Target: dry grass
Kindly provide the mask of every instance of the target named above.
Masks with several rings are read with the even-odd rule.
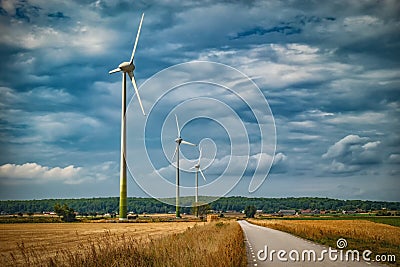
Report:
[[[400,260],[400,227],[363,220],[276,220],[265,220],[249,219],[249,222],[259,225],[287,232],[323,244],[336,248],[336,241],[340,238],[344,238],[347,240],[349,249],[370,250],[375,254],[387,254],[396,255],[396,259]]]
[[[139,232],[129,231],[112,231],[104,228],[100,234],[88,236],[74,233],[73,238],[77,240],[86,239],[78,245],[71,246],[69,242],[63,244],[67,247],[57,249],[51,253],[39,253],[44,250],[43,241],[41,246],[33,246],[29,247],[24,244],[19,243],[19,247],[16,251],[6,254],[2,259],[6,266],[98,266],[246,266],[246,254],[241,227],[235,222],[229,223],[203,224],[188,228],[188,223],[158,223],[141,225],[117,224],[117,227],[126,227],[135,229],[137,227],[153,227],[150,231],[153,236]],[[82,227],[91,233],[94,233],[86,227],[98,224],[89,224]],[[186,232],[176,233],[184,226],[186,227]],[[155,237],[156,233],[162,236]],[[62,224],[66,226],[71,224]],[[164,231],[155,231],[159,229]]]
[[[20,252],[22,247],[39,255],[44,260],[50,257],[55,256],[57,251],[64,249],[73,252],[80,249],[81,246],[89,243],[91,239],[95,239],[101,236],[106,232],[116,237],[120,237],[124,235],[127,238],[134,238],[141,239],[149,237],[158,237],[163,235],[184,232],[188,227],[192,227],[197,223],[191,222],[180,222],[178,223],[173,222],[169,223],[140,223],[136,224],[124,223],[52,223],[30,224],[0,224],[0,253],[3,257],[12,253],[19,263],[23,256]]]

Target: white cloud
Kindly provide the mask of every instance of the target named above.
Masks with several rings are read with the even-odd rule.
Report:
[[[361,170],[369,165],[378,163],[382,161],[382,156],[379,150],[379,147],[381,143],[380,141],[368,142],[369,138],[363,137],[356,135],[348,135],[340,140],[330,147],[326,153],[322,155],[322,159],[332,159],[331,164],[325,169],[335,173],[340,173],[353,172]]]
[[[348,135],[334,144],[333,146],[329,147],[328,151],[324,154],[322,156],[323,159],[335,158],[344,156],[349,153],[350,153],[360,147],[364,143],[369,139],[365,137],[362,137],[362,138],[357,135]]]
[[[369,36],[372,34],[371,29],[374,28],[382,28],[383,24],[383,21],[376,17],[365,15],[361,15],[363,16],[358,16],[348,17],[344,19],[343,24],[345,31],[352,33],[357,33],[357,36]]]
[[[63,88],[54,88],[41,86],[25,92],[18,92],[12,88],[4,87],[0,87],[0,96],[2,100],[2,105],[8,105],[8,108],[13,107],[14,109],[16,104],[33,105],[39,102],[45,101],[50,104],[68,103],[76,99]]]
[[[361,169],[359,166],[352,165],[348,165],[344,163],[340,162],[338,162],[334,160],[326,170],[332,173],[350,173],[358,171]]]
[[[17,179],[28,179],[34,182],[39,183],[51,180],[59,181],[63,181],[65,183],[80,183],[80,177],[79,177],[82,172],[82,168],[71,165],[63,168],[59,167],[50,167],[42,166],[36,163],[26,163],[21,165],[11,164],[7,164],[0,166],[0,177],[14,180]]]
[[[202,52],[199,56],[198,60],[211,60],[221,62],[236,67],[253,78],[257,77],[257,83],[262,86],[277,89],[286,88],[299,83],[308,83],[328,81],[347,75],[357,66],[330,61],[332,50],[321,50],[317,47],[309,45],[294,43],[287,44],[255,45],[245,50],[237,50],[235,49],[222,51],[213,49]],[[281,89],[278,93],[282,94]]]
[[[73,137],[74,135],[78,135],[82,138],[86,138],[85,134],[88,134],[95,129],[101,127],[101,122],[94,118],[77,113],[67,112],[61,112],[59,113],[53,113],[49,114],[32,116],[30,124],[36,133],[41,136],[46,138],[47,141],[55,141],[59,140],[63,138]]]
[[[68,59],[65,54],[72,56],[76,51],[84,55],[98,55],[103,53],[107,48],[111,47],[112,43],[116,38],[114,29],[111,30],[105,27],[99,27],[99,14],[95,13],[91,9],[79,7],[72,3],[67,4],[71,10],[75,9],[74,16],[74,20],[67,20],[63,27],[49,23],[46,21],[40,21],[46,18],[45,13],[48,12],[47,7],[40,9],[38,16],[32,16],[36,19],[28,25],[17,20],[11,19],[3,36],[0,42],[15,47],[19,47],[30,50],[48,49],[53,59],[58,58]],[[15,7],[8,7],[9,11]],[[4,25],[0,23],[0,28]]]
[[[365,150],[377,148],[381,142],[380,141],[376,141],[374,142],[369,142],[362,146],[362,148],[366,149]]]
[[[290,125],[300,129],[303,128],[312,128],[317,127],[317,123],[313,121],[308,120],[306,121],[294,121],[289,123]]]
[[[21,134],[12,138],[12,143],[51,142],[59,141],[62,139],[75,138],[79,137],[79,140],[85,140],[98,130],[102,129],[103,123],[96,118],[82,114],[73,112],[57,112],[42,114],[44,113],[32,113],[20,110],[14,110],[10,109],[0,115],[0,118],[9,123],[9,125],[16,129],[24,129],[24,131],[20,131]]]
[[[115,162],[105,162],[99,165],[84,168],[71,165],[64,167],[51,167],[45,166],[35,163],[27,163],[19,165],[17,164],[5,164],[0,167],[0,183],[11,184],[27,184],[31,183],[40,184],[48,182],[60,182],[64,184],[80,184],[89,182],[106,180],[108,177],[117,175],[115,172],[116,166]]]
[[[338,114],[327,119],[326,122],[334,124],[354,124],[358,125],[365,124],[372,124],[381,123],[385,121],[387,119],[386,114],[378,112],[370,111],[366,111],[368,112],[352,113],[348,113]]]
[[[322,136],[316,135],[303,133],[299,133],[293,132],[295,133],[289,133],[287,136],[288,139],[291,140],[309,141],[314,141],[323,139],[320,137]]]
[[[321,117],[323,118],[329,116],[333,116],[334,114],[335,113],[328,112],[324,112],[320,110],[316,109],[312,110],[310,110],[307,112],[309,116],[314,117]]]
[[[5,0],[0,3],[0,4],[3,9],[9,14],[11,15],[15,15],[16,9],[16,1],[9,0]]]
[[[396,163],[394,164],[399,163],[400,163],[400,154],[391,154],[388,159],[388,161],[391,163]]]
[[[280,152],[276,154],[274,160],[273,164],[276,165],[282,163],[283,163],[287,160],[287,156],[283,153]]]

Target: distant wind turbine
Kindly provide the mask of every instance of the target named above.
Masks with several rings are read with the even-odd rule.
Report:
[[[175,140],[176,144],[177,142],[176,149],[172,158],[173,159],[174,159],[176,155],[176,217],[178,218],[182,217],[180,216],[179,201],[179,177],[180,171],[179,166],[180,146],[180,144],[185,144],[193,146],[197,146],[196,145],[186,141],[181,138],[181,134],[179,125],[177,115],[175,115],[176,120],[177,132],[178,136]]]
[[[126,152],[126,123],[125,119],[126,107],[126,74],[128,74],[133,86],[141,108],[143,115],[146,115],[143,107],[133,72],[135,68],[134,62],[134,58],[137,45],[141,29],[144,16],[143,12],[140,22],[136,38],[132,52],[131,57],[129,62],[123,62],[115,69],[109,71],[109,75],[110,74],[118,72],[122,72],[122,92],[121,131],[120,172],[120,199],[119,214],[120,220],[127,220],[127,186],[126,163],[126,158],[125,160]]]
[[[200,147],[200,152],[197,164],[192,167],[191,169],[196,169],[195,176],[195,214],[197,218],[198,216],[198,180],[198,173],[200,172],[205,182],[206,181],[207,181],[203,173],[201,168],[200,167],[200,163],[202,155],[202,150]]]

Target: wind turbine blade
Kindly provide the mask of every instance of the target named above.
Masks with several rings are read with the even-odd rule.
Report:
[[[207,181],[201,169],[199,167],[199,171],[205,181]]]
[[[114,69],[110,71],[109,70],[109,74],[113,74],[114,73],[119,72],[122,70],[119,68],[115,68],[117,69]]]
[[[189,169],[195,169],[197,167],[194,166]]]
[[[144,116],[146,116],[142,103],[136,83],[135,78],[133,74],[133,72],[128,72],[128,74],[130,78],[136,93],[141,108]]]
[[[175,157],[178,149],[177,146],[171,159],[172,160],[174,160]]]
[[[180,136],[180,129],[177,116],[175,113],[176,123],[178,135],[179,138]]]
[[[196,164],[200,165],[200,163],[202,155],[202,148],[200,148],[200,152],[198,160],[198,163]]]
[[[133,62],[136,49],[140,33],[141,29],[144,16],[144,14],[143,12],[141,19],[139,26],[139,27],[136,38],[134,46],[131,57],[130,61],[131,65]]]
[[[197,146],[195,144],[188,142],[184,140],[182,140],[181,143],[184,144],[190,145],[193,146]]]

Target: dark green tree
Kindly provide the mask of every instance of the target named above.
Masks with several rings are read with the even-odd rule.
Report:
[[[197,216],[201,218],[203,218],[210,212],[211,208],[209,204],[202,202],[197,202],[199,203],[194,203],[192,207],[192,213]]]
[[[60,204],[56,203],[54,207],[54,212],[59,216],[60,216],[62,221],[67,222],[71,222],[75,221],[75,217],[76,217],[74,210],[66,205],[67,204],[63,204],[62,207]]]
[[[249,205],[248,207],[247,205],[244,211],[247,218],[254,218],[255,212],[256,214],[256,207],[253,205]]]

